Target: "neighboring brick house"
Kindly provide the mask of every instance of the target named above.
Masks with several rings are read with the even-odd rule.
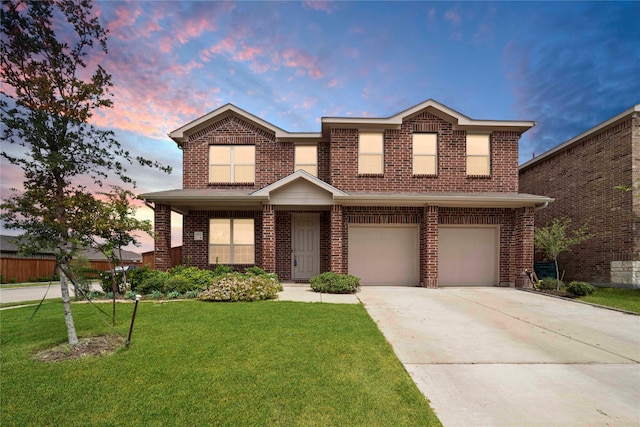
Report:
[[[213,268],[216,263],[230,264],[239,269],[255,264],[278,275],[282,281],[304,281],[324,271],[357,274],[364,285],[407,285],[432,287],[448,285],[479,285],[524,286],[529,282],[523,272],[533,265],[533,212],[553,199],[518,192],[518,143],[520,135],[535,124],[529,121],[473,120],[431,99],[389,118],[324,117],[318,133],[290,133],[232,105],[226,105],[174,131],[169,135],[183,151],[183,188],[141,195],[147,202],[155,203],[156,269],[169,268],[171,210],[183,214],[183,262],[203,268]]]
[[[572,252],[563,254],[558,258],[562,269],[566,270],[565,280],[584,280],[600,285],[611,285],[640,288],[640,198],[637,192],[617,190],[616,186],[638,186],[640,177],[640,103],[631,108],[544,153],[520,166],[520,189],[526,192],[533,192],[555,198],[555,202],[547,209],[535,213],[535,223],[537,227],[542,227],[554,218],[569,217],[575,225],[588,224],[592,238],[573,248]]]

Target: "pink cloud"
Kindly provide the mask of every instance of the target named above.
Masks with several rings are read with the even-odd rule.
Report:
[[[444,18],[450,22],[454,25],[459,25],[461,21],[461,17],[458,11],[453,9],[446,11]]]
[[[190,40],[199,37],[206,32],[212,32],[217,31],[218,27],[208,16],[206,17],[197,17],[188,21],[181,23],[180,28],[176,28],[175,36],[181,44],[185,44]]]
[[[326,12],[327,14],[331,14],[335,9],[336,3],[332,2],[320,0],[312,0],[308,1],[304,1],[303,4],[304,6],[314,10]]]
[[[307,70],[307,74],[312,78],[317,79],[322,78],[324,74],[318,65],[317,59],[313,57],[306,52],[295,48],[289,48],[281,53],[283,60],[283,65],[287,67],[294,68],[301,70]]]

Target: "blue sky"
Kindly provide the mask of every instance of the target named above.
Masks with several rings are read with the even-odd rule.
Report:
[[[93,8],[110,32],[108,55],[98,60],[113,77],[114,108],[96,115],[95,124],[114,130],[122,143],[132,151],[173,166],[174,172],[168,176],[146,170],[131,170],[140,193],[181,187],[181,152],[166,133],[228,102],[234,104],[286,130],[318,132],[322,116],[391,116],[430,97],[474,119],[534,120],[539,124],[523,136],[520,145],[520,162],[524,162],[640,102],[640,2],[292,2],[140,2],[98,1]],[[20,176],[2,160],[2,197],[6,197]]]

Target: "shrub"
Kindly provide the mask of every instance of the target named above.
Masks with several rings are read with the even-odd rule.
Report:
[[[355,293],[360,289],[360,279],[352,275],[339,274],[332,272],[326,272],[310,279],[311,289],[316,292],[340,294]]]
[[[590,284],[586,282],[577,281],[573,281],[567,286],[566,290],[570,293],[576,296],[585,296],[594,293],[596,290],[596,288]]]
[[[248,301],[272,299],[276,298],[277,294],[282,288],[277,279],[264,275],[254,276],[256,275],[237,273],[229,273],[223,276],[216,277],[213,281],[212,285],[198,295],[198,299],[202,301]]]
[[[209,270],[203,270],[196,267],[177,266],[169,272],[174,277],[184,278],[188,284],[183,290],[176,289],[182,293],[191,290],[203,290],[210,286],[216,274]]]
[[[163,292],[165,288],[165,283],[169,277],[168,273],[161,272],[156,270],[153,275],[150,275],[145,279],[137,286],[135,290],[139,293],[143,295],[150,294],[155,291]]]
[[[150,295],[152,299],[160,299],[162,296],[162,292],[158,290],[153,290]]]
[[[161,290],[166,293],[172,292],[176,292],[181,294],[187,291],[192,290],[192,284],[186,277],[182,276],[170,276],[165,280],[163,288]]]
[[[265,270],[257,266],[253,266],[245,269],[245,272],[248,274],[255,275],[257,276],[267,274]]]
[[[227,265],[221,265],[219,263],[213,271],[213,275],[216,276],[223,276],[233,272],[234,271],[232,267]]]
[[[97,299],[101,298],[104,294],[101,292],[92,290],[87,294],[89,299]]]
[[[166,294],[167,299],[175,299],[180,298],[181,294],[180,292],[175,291],[171,291]]]
[[[199,293],[200,292],[196,290],[192,290],[184,293],[183,297],[186,299],[193,299],[198,297]]]
[[[540,279],[538,283],[535,287],[536,289],[543,290],[556,290],[558,285],[557,286],[558,280],[554,278],[542,278],[544,279]],[[564,287],[564,283],[561,280],[560,283],[559,289],[562,289]]]
[[[125,298],[132,300],[135,300],[136,298],[137,292],[133,291],[129,291],[125,294]]]

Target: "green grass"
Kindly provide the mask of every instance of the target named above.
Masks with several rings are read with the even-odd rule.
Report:
[[[10,283],[0,284],[0,288],[3,289],[19,288],[32,287],[48,286],[50,282],[46,281],[48,282],[30,282],[14,283]],[[51,281],[51,286],[59,286],[61,282],[57,281],[53,281],[52,283]]]
[[[597,288],[597,291],[593,294],[578,298],[583,301],[616,308],[634,312],[640,314],[640,289],[636,289],[632,290],[628,289],[610,288]]]
[[[109,356],[46,364],[32,360],[33,352],[67,341],[60,304],[44,304],[33,321],[27,324],[34,307],[0,311],[2,348],[0,363],[0,426],[87,425],[118,426],[205,425],[228,426],[417,426],[440,425],[425,399],[415,386],[374,323],[361,305],[310,304],[289,302],[217,303],[187,301],[166,303],[143,302],[139,306],[131,346]],[[74,317],[80,337],[114,332],[95,308],[87,304],[73,304]],[[133,304],[118,304],[118,332],[126,337]]]

